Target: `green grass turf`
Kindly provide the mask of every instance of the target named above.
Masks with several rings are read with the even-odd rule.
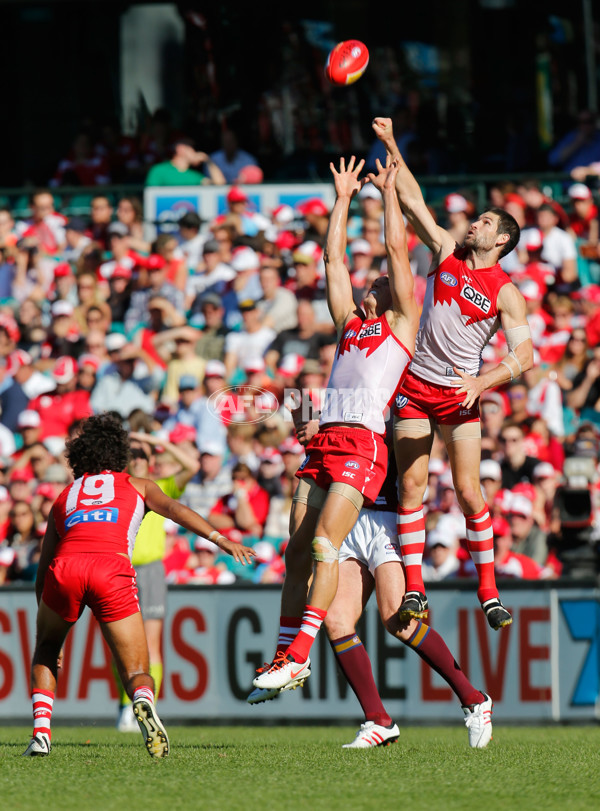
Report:
[[[177,809],[292,809],[353,809],[416,811],[423,809],[470,809],[478,811],[497,809],[600,809],[600,727],[582,727],[496,728],[493,741],[486,750],[470,750],[465,728],[403,728],[399,742],[389,747],[352,751],[342,750],[340,745],[353,739],[356,727],[170,727],[171,755],[165,761],[153,761],[143,748],[141,736],[101,727],[60,727],[54,728],[54,748],[49,758],[20,758],[31,730],[23,727],[0,727],[0,809],[76,809],[80,811],[112,809],[166,811]]]

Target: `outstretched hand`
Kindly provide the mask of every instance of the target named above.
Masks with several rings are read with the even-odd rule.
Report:
[[[386,157],[386,163],[384,167],[378,158],[376,161],[377,174],[373,173],[368,173],[368,179],[382,194],[384,190],[394,189],[396,176],[398,171],[399,165],[397,160],[392,161],[389,153]]]
[[[244,565],[252,563],[252,559],[257,553],[251,548],[236,542],[234,542],[221,535],[216,542],[219,548],[223,551],[229,554],[238,562],[240,562]]]
[[[365,161],[362,158],[355,167],[355,155],[351,156],[347,169],[344,157],[340,158],[340,166],[338,171],[332,161],[329,165],[334,178],[336,193],[338,197],[348,197],[352,198],[363,186],[367,182],[366,178],[359,181],[358,176],[364,166]]]

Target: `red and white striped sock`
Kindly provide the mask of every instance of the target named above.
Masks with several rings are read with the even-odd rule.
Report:
[[[467,547],[472,560],[476,567],[479,579],[479,587],[477,591],[478,598],[481,603],[493,598],[498,598],[499,595],[495,580],[492,520],[487,505],[483,510],[476,514],[465,516],[466,522],[466,529]]]
[[[306,604],[300,629],[295,639],[286,652],[286,654],[291,654],[297,662],[302,663],[308,659],[311,647],[322,624],[327,614],[327,611]]]
[[[397,528],[402,557],[406,572],[406,591],[418,591],[424,595],[425,589],[422,576],[422,562],[425,545],[426,534],[425,529],[425,522],[422,505],[415,509],[405,509],[399,506],[397,510]]]
[[[295,639],[300,629],[302,622],[302,617],[293,617],[281,616],[280,621],[279,634],[277,644],[277,653],[281,652],[285,652]]]
[[[46,733],[51,739],[51,719],[55,694],[50,691],[38,689],[32,691],[33,723],[33,738],[38,733]]]
[[[135,689],[132,700],[135,702],[136,700],[143,699],[150,701],[152,703],[154,703],[154,693],[152,689],[148,687],[141,686]]]

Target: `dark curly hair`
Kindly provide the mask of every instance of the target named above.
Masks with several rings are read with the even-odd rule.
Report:
[[[78,433],[66,442],[66,457],[75,477],[78,478],[85,474],[98,474],[104,470],[123,471],[127,466],[130,456],[130,447],[128,434],[123,427],[120,419],[112,413],[103,413],[89,418],[81,422]]]

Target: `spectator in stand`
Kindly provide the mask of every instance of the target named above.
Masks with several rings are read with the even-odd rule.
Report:
[[[575,301],[580,315],[584,321],[586,335],[589,347],[593,347],[600,343],[600,285],[587,285],[574,293],[571,298]]]
[[[172,143],[172,154],[169,160],[154,165],[149,171],[145,181],[145,186],[194,186],[210,184],[219,185],[225,184],[225,177],[219,168],[206,153],[195,149],[193,140],[186,137],[178,137]],[[204,168],[207,173],[206,175],[194,168],[200,166]]]
[[[278,269],[271,264],[263,256],[259,272],[259,278],[263,296],[257,301],[262,325],[273,329],[278,334],[286,330],[292,330],[296,328],[298,323],[297,313],[298,303],[293,293],[281,285],[281,279]]]
[[[524,439],[525,434],[522,425],[511,420],[504,424],[500,433],[499,438],[503,454],[501,463],[502,473],[502,488],[511,490],[519,482],[533,482],[533,472],[538,460],[525,454]]]
[[[512,577],[521,579],[536,580],[540,578],[542,567],[533,560],[524,554],[513,551],[513,542],[510,524],[503,518],[498,516],[492,519],[492,525],[494,536],[494,565],[496,577]]]
[[[93,242],[98,244],[103,250],[109,248],[108,241],[108,229],[112,222],[113,214],[113,206],[109,198],[104,194],[98,194],[92,198],[90,206],[91,218],[91,238]]]
[[[224,356],[225,339],[229,332],[223,321],[225,313],[221,297],[214,293],[208,293],[201,296],[198,306],[204,322],[200,335],[196,342],[195,349],[198,356],[208,360],[221,361]]]
[[[305,220],[307,224],[304,233],[304,241],[315,241],[318,245],[323,246],[329,222],[329,210],[323,201],[319,198],[314,197],[297,204],[296,208]]]
[[[224,366],[218,361],[209,361],[206,365],[206,373],[205,386],[201,385],[196,377],[192,375],[183,375],[179,381],[179,398],[175,406],[172,410],[172,415],[164,423],[163,427],[165,431],[172,431],[178,426],[189,426],[194,429],[196,445],[200,448],[208,444],[214,447],[215,443],[220,443],[221,451],[220,456],[224,455],[226,448],[226,429],[220,418],[209,401],[210,396],[217,391],[224,385]]]
[[[572,202],[573,210],[569,216],[569,225],[568,232],[575,239],[597,247],[599,239],[598,209],[594,202],[590,188],[583,183],[573,183],[568,190],[568,195]]]
[[[111,323],[111,309],[105,298],[103,291],[104,285],[99,284],[95,274],[88,272],[82,272],[77,276],[76,283],[77,297],[78,301],[73,314],[80,332],[85,335],[92,329],[99,329],[105,332],[109,331]],[[91,310],[96,310],[96,315],[90,318]]]
[[[486,504],[491,508],[494,503],[495,498],[502,486],[502,470],[500,464],[494,459],[489,458],[481,460],[480,467],[480,480]]]
[[[298,324],[296,328],[280,332],[268,348],[265,357],[268,368],[274,371],[280,364],[284,357],[291,355],[299,355],[306,358],[318,359],[320,335],[317,331],[315,315],[312,302],[307,299],[299,299],[297,307],[297,314]]]
[[[557,374],[556,380],[564,394],[573,389],[573,382],[577,375],[582,372],[588,359],[588,342],[586,332],[583,327],[575,327],[569,337],[563,354],[558,361],[554,364],[553,369]]]
[[[218,500],[209,514],[209,522],[231,540],[240,541],[248,536],[261,537],[267,519],[269,507],[269,497],[266,491],[258,485],[256,478],[249,466],[242,462],[238,462],[232,469],[232,491]]]
[[[334,326],[327,305],[323,274],[320,269],[322,265],[322,249],[315,242],[303,242],[292,255],[295,274],[294,278],[289,280],[286,287],[294,293],[298,300],[307,299],[312,302],[316,320],[316,329],[320,332],[334,332]]]
[[[130,235],[130,245],[133,250],[147,253],[150,249],[150,245],[144,237],[143,205],[140,199],[134,196],[127,196],[120,199],[117,206],[116,213],[117,221],[121,223],[127,227]]]
[[[548,154],[548,161],[552,168],[566,172],[570,172],[578,167],[587,166],[596,162],[600,161],[600,131],[597,126],[596,114],[590,110],[583,110],[578,114],[576,126],[562,138],[558,142]]]
[[[172,407],[177,403],[181,380],[185,377],[194,379],[198,385],[203,380],[206,363],[203,358],[199,357],[195,351],[195,343],[197,336],[197,331],[192,327],[185,325],[169,331],[175,346],[174,350],[167,364],[167,373],[161,397],[161,401]]]
[[[577,271],[577,253],[574,240],[566,231],[559,227],[560,218],[554,207],[549,203],[543,203],[536,212],[536,224],[543,236],[543,247],[541,255],[542,260],[550,265],[555,269],[556,277],[555,285],[561,292],[570,291],[576,287],[578,278]]]
[[[28,220],[18,222],[15,227],[15,232],[19,239],[30,239],[41,254],[50,255],[60,254],[65,247],[66,243],[65,226],[66,218],[55,211],[54,197],[48,189],[39,189],[34,191],[30,198],[31,216]]]
[[[543,515],[544,520],[539,522],[541,529],[548,533],[550,529],[552,514],[555,504],[555,498],[559,483],[560,478],[558,473],[551,463],[547,462],[539,462],[534,469],[533,474],[533,481],[536,491],[536,502],[537,512]]]
[[[268,326],[262,326],[260,312],[256,301],[250,299],[240,302],[239,307],[242,316],[243,326],[241,332],[230,332],[225,339],[225,354],[224,359],[228,380],[234,378],[237,372],[243,369],[245,361],[250,358],[258,356],[262,357],[276,335],[275,331]]]
[[[528,388],[527,409],[530,415],[541,417],[553,435],[562,440],[565,434],[562,404],[562,393],[557,380],[557,372],[542,365],[534,349],[534,365],[528,370],[523,373],[523,380]]]
[[[191,273],[195,272],[202,259],[204,245],[207,239],[200,231],[203,220],[195,211],[188,211],[178,220],[179,238],[179,250],[183,255],[187,269]]]
[[[475,211],[473,204],[463,195],[458,193],[452,193],[447,195],[444,201],[444,207],[447,218],[447,229],[450,234],[458,245],[462,245],[465,238]]]
[[[75,263],[80,259],[85,249],[93,242],[88,234],[88,228],[85,221],[82,217],[70,217],[65,226],[66,247],[61,253],[63,259],[69,263]]]
[[[529,179],[520,184],[518,188],[518,194],[524,201],[526,205],[525,216],[527,225],[531,226],[535,226],[537,222],[537,213],[541,206],[545,204],[551,205],[559,220],[561,227],[566,228],[568,225],[568,217],[566,212],[563,207],[550,197],[547,196],[542,189],[540,183],[534,179]]]
[[[247,166],[258,166],[258,162],[254,156],[239,147],[237,135],[231,130],[227,129],[223,131],[221,138],[221,149],[211,153],[210,157],[213,162],[221,171],[224,177],[224,182],[228,184],[233,184],[238,182],[240,171]]]
[[[116,411],[123,419],[127,419],[134,410],[139,409],[148,414],[153,414],[155,406],[155,400],[151,395],[145,392],[143,387],[134,374],[135,366],[138,361],[140,350],[132,344],[127,344],[116,352],[116,359],[114,371],[106,372],[97,383],[91,395],[90,404],[93,413],[101,413],[105,411]]]
[[[219,441],[206,438],[198,447],[200,458],[200,468],[198,473],[190,480],[180,501],[199,514],[208,515],[219,500],[231,492],[232,484],[231,469],[223,464],[224,458],[224,445]]]
[[[535,349],[539,349],[543,341],[548,324],[548,314],[543,308],[542,302],[543,298],[542,288],[538,282],[528,278],[524,278],[521,280],[514,280],[526,303],[527,311],[527,318],[531,333],[533,345]]]
[[[237,237],[255,237],[260,233],[265,231],[269,226],[269,219],[256,211],[253,207],[249,197],[239,186],[233,186],[227,194],[226,200],[229,211],[224,220],[224,222],[234,227]]]
[[[572,390],[566,394],[567,405],[577,413],[582,421],[589,421],[595,425],[600,425],[600,345],[596,345],[593,349],[593,355],[588,360],[583,370],[574,378]]]
[[[423,563],[422,567],[423,581],[428,582],[439,582],[459,576],[461,564],[457,556],[457,552],[459,548],[459,541],[453,522],[447,522],[440,519],[437,525],[427,533],[426,546],[427,557]]]
[[[22,350],[18,350],[6,358],[6,365],[4,370],[0,369],[0,423],[13,432],[17,429],[18,419],[25,410],[30,399],[16,378],[16,372],[21,368],[20,357]],[[2,370],[5,378],[2,380]]]
[[[228,285],[222,296],[225,313],[225,322],[229,329],[236,327],[241,321],[239,306],[239,301],[251,299],[257,301],[262,297],[262,290],[259,277],[260,257],[253,249],[247,246],[240,246],[235,249],[232,255],[230,264],[235,273],[235,277]]]
[[[130,305],[132,292],[132,270],[121,265],[117,265],[114,269],[108,281],[109,285],[109,293],[106,302],[110,310],[110,319],[112,324],[123,326],[125,315]]]
[[[42,347],[42,354],[45,359],[55,359],[66,354],[76,358],[84,351],[84,341],[78,324],[74,316],[74,308],[69,302],[60,300],[54,302],[51,307],[51,322],[47,337]]]
[[[56,359],[53,367],[52,374],[55,384],[54,390],[40,395],[30,402],[29,409],[39,413],[41,420],[41,428],[40,439],[57,436],[63,438],[67,437],[71,425],[76,421],[92,415],[89,392],[81,390],[76,390],[77,380],[77,364],[73,357],[64,356]],[[113,408],[114,399],[107,408]]]
[[[111,183],[110,168],[106,159],[102,156],[95,154],[91,137],[88,133],[83,132],[76,135],[69,154],[59,162],[56,172],[48,184],[53,187],[66,186],[84,186],[88,187],[107,184]]]
[[[18,350],[9,356],[7,369],[8,373],[12,375],[14,380],[20,387],[29,401],[40,395],[53,390],[55,385],[52,379],[35,368],[31,355],[23,350]]]
[[[512,538],[512,548],[515,553],[525,555],[536,562],[541,568],[545,565],[548,554],[548,547],[546,539],[546,533],[539,527],[534,518],[534,509],[532,501],[524,495],[519,494],[512,495],[509,501],[508,520]]]
[[[110,278],[116,267],[120,266],[132,270],[139,264],[139,256],[131,249],[129,228],[124,224],[118,221],[108,224],[105,236],[108,251],[112,257],[106,261],[101,263],[98,270],[98,278],[106,281]]]
[[[36,573],[41,551],[42,535],[37,529],[35,521],[35,514],[30,504],[26,501],[15,501],[10,509],[9,518],[9,525],[7,533],[7,541],[14,554],[13,560],[8,572],[8,581],[13,582],[23,581],[30,582],[35,580]]]
[[[75,281],[75,276],[69,262],[60,262],[54,266],[54,281],[48,293],[48,297],[50,301],[63,300],[67,301],[74,306],[78,303]]]
[[[350,276],[352,285],[357,291],[356,297],[358,305],[361,302],[365,291],[369,289],[369,271],[373,270],[373,250],[369,242],[362,238],[357,238],[350,242],[349,249],[351,258],[350,267]],[[375,270],[379,276],[379,269]]]
[[[185,291],[186,308],[197,312],[201,301],[206,294],[211,293],[222,295],[228,286],[236,277],[236,271],[228,264],[221,261],[219,243],[213,239],[209,239],[203,244],[201,257],[187,277]]]
[[[547,329],[540,342],[539,355],[535,362],[540,360],[545,363],[551,364],[557,361],[564,353],[574,325],[574,304],[570,297],[562,295],[552,297],[549,305],[550,319]]]
[[[145,265],[148,269],[153,267],[153,260],[157,262],[162,259],[166,267],[166,275],[167,281],[173,284],[177,289],[182,291],[185,289],[188,273],[184,257],[178,246],[177,240],[175,236],[171,234],[159,234],[151,246],[151,254],[145,262],[141,261],[140,264]]]
[[[125,315],[124,327],[128,334],[141,325],[149,323],[149,313],[148,304],[150,300],[156,297],[165,298],[181,314],[184,310],[184,298],[183,293],[167,280],[167,266],[163,262],[153,264],[147,268],[148,282],[144,287],[136,290],[132,293],[130,305]]]
[[[31,298],[37,302],[43,302],[47,300],[47,295],[53,278],[54,262],[39,251],[36,237],[24,237],[17,242],[16,251],[15,271],[12,286],[12,298],[20,302],[27,298]]]

